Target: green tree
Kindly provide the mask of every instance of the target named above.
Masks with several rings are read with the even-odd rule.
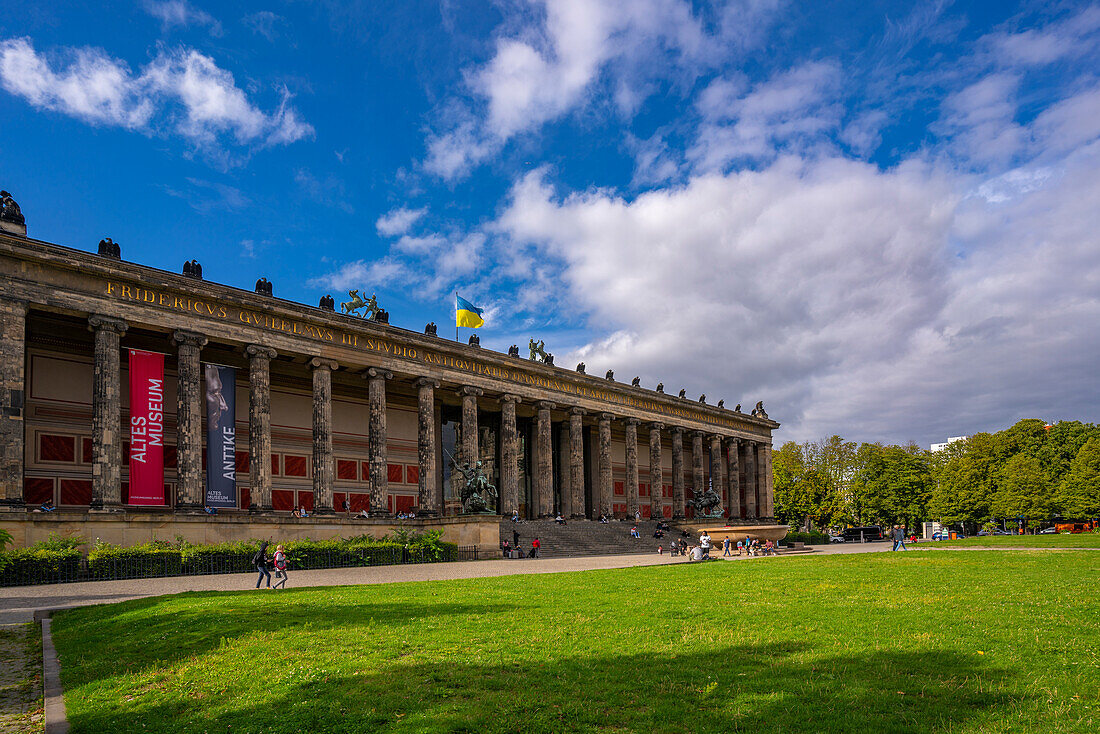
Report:
[[[1095,425],[1078,421],[1060,421],[1047,430],[1046,441],[1040,449],[1038,457],[1053,487],[1059,485],[1070,470],[1073,462],[1083,446],[1092,438],[1100,438],[1100,430]]]
[[[1024,453],[1019,453],[1008,459],[1001,470],[997,489],[993,497],[991,508],[994,515],[1003,518],[1023,517],[1031,521],[1041,520],[1049,517],[1052,511],[1052,499],[1046,475],[1038,459]]]
[[[1079,450],[1057,491],[1055,501],[1063,516],[1068,519],[1088,519],[1100,517],[1100,437],[1092,437]]]
[[[853,481],[853,495],[858,506],[860,522],[867,523],[870,519],[892,524],[903,522],[909,527],[927,517],[929,499],[934,488],[928,454],[911,446],[882,446],[875,444],[863,444],[859,450],[862,466]]]
[[[963,441],[953,443],[943,450],[931,455],[931,465],[935,484],[930,496],[929,507],[930,516],[948,524],[964,524],[974,527],[991,516],[990,506],[996,486],[997,463],[994,437],[987,433],[978,433]]]
[[[809,524],[822,528],[832,523],[837,513],[838,503],[835,486],[830,477],[818,469],[812,467],[806,458],[813,455],[812,444],[799,444],[789,441],[773,454],[773,468],[775,499],[775,514],[778,520],[803,527]]]

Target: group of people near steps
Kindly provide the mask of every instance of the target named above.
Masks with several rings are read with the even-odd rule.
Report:
[[[266,579],[266,588],[284,588],[288,578],[288,559],[283,545],[278,545],[273,555],[269,557],[267,551],[270,544],[267,540],[261,542],[260,548],[252,558],[252,562],[259,574],[255,588],[259,588]],[[271,569],[274,569],[277,582],[272,587],[271,578]]]

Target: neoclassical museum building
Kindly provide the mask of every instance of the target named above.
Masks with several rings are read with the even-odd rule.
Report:
[[[365,317],[328,295],[315,307],[280,299],[263,278],[252,292],[207,281],[194,260],[179,275],[129,262],[120,246],[106,239],[92,252],[29,239],[19,208],[5,195],[0,235],[0,517],[10,522],[52,502],[61,513],[186,514],[203,523],[204,507],[217,506],[219,515],[288,516],[296,508],[337,521],[341,513],[384,518],[406,511],[443,520],[460,512],[460,467],[478,462],[499,493],[489,504],[497,514],[537,518],[551,515],[689,518],[694,490],[710,487],[722,496],[722,511],[732,524],[761,522],[772,517],[771,433],[777,427],[760,406],[750,414],[665,390],[554,365],[551,358],[532,359],[438,337],[433,323],[415,331],[391,323],[385,310]]]

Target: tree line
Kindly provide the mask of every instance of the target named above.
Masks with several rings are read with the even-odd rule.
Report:
[[[896,445],[851,442],[835,435],[822,441],[784,444],[773,456],[776,519],[805,529],[874,524],[916,526],[923,521],[936,520],[949,525],[961,525],[971,532],[986,522],[1025,519],[1029,525],[1058,518],[1083,520],[1100,517],[1100,425],[1067,420],[1050,425],[1038,419],[1025,419],[997,433],[979,433],[932,453],[914,444]]]

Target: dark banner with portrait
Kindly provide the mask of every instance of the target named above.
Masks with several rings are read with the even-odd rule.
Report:
[[[218,508],[233,508],[237,506],[236,484],[235,403],[236,368],[207,364],[204,366],[205,380],[205,394],[207,409],[207,465],[206,506]]]

